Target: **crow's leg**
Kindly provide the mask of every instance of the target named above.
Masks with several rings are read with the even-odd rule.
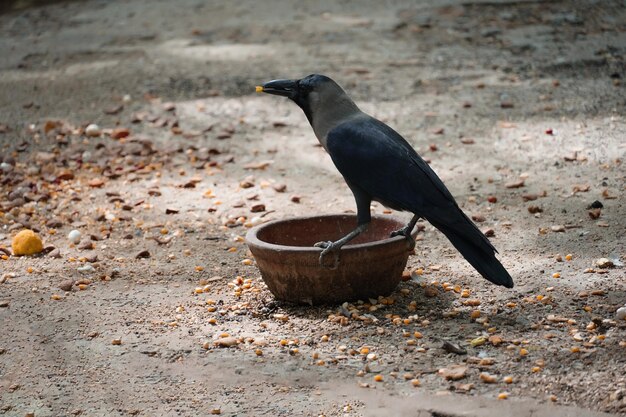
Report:
[[[330,241],[324,241],[315,243],[314,247],[318,247],[323,249],[321,253],[320,252],[319,262],[321,266],[325,266],[324,260],[325,256],[332,252],[335,258],[333,267],[329,269],[336,269],[339,264],[339,252],[342,246],[343,246],[356,237],[365,231],[369,225],[369,223],[364,224],[359,224],[356,228],[346,235],[340,239],[334,242]]]
[[[324,261],[324,257],[331,252],[334,254],[335,260],[331,269],[336,269],[339,265],[339,254],[341,247],[365,231],[368,227],[371,220],[370,205],[372,200],[370,196],[362,189],[348,182],[348,185],[353,193],[355,198],[357,209],[357,227],[349,233],[335,242],[329,241],[323,241],[317,243],[313,246],[323,248],[319,258],[319,262],[322,267],[325,267]]]
[[[415,247],[415,241],[411,235],[411,233],[415,225],[420,218],[418,215],[414,215],[407,225],[403,228],[392,232],[389,237],[404,236],[408,240],[410,244],[410,251]]]

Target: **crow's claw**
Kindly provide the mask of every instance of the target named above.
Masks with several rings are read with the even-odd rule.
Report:
[[[404,236],[409,243],[409,250],[413,250],[414,249],[416,244],[415,240],[411,235],[411,230],[409,230],[408,226],[401,229],[391,232],[390,237],[400,236]]]
[[[339,255],[340,247],[337,247],[334,242],[330,241],[322,241],[314,244],[315,247],[318,247],[323,249],[319,257],[319,262],[320,266],[333,270],[337,269],[339,265],[339,260],[340,262]],[[330,253],[334,253],[334,262],[332,266],[326,265],[324,261],[325,257]]]
[[[324,249],[328,248],[328,247],[332,246],[333,242],[331,241],[321,241],[314,244],[314,247],[318,247]]]

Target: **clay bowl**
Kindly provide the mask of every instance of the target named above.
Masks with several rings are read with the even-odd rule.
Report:
[[[313,246],[317,241],[335,241],[356,227],[356,216],[341,214],[287,219],[270,222],[253,228],[247,233],[246,240],[260,270],[264,281],[274,296],[279,300],[301,304],[330,304],[359,299],[364,300],[390,294],[398,284],[410,253],[409,242],[401,236],[390,238],[390,233],[405,226],[403,222],[388,216],[374,216],[367,231],[341,249],[339,265],[334,270],[334,257],[331,253],[324,260],[330,265],[322,267],[319,263],[320,249]]]

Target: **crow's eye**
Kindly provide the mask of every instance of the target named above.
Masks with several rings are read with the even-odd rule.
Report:
[[[307,83],[300,81],[297,84],[298,91],[301,93],[309,93],[311,90],[311,86]]]

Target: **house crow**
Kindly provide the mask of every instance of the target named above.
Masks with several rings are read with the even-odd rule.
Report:
[[[370,205],[372,201],[377,201],[390,208],[400,211],[408,211],[414,214],[407,226],[390,234],[394,236],[402,235],[412,242],[411,232],[419,218],[424,218],[443,233],[472,266],[485,278],[493,283],[510,288],[514,285],[511,277],[495,256],[496,250],[485,236],[463,212],[439,177],[402,136],[382,122],[362,112],[338,84],[326,76],[314,74],[299,80],[274,80],[257,87],[257,91],[287,97],[296,103],[304,112],[322,146],[327,151],[355,197],[357,209],[357,224],[355,229],[335,242],[319,242],[315,246],[322,248],[320,264],[326,255],[334,253],[337,259],[340,248],[366,230],[371,220]]]

